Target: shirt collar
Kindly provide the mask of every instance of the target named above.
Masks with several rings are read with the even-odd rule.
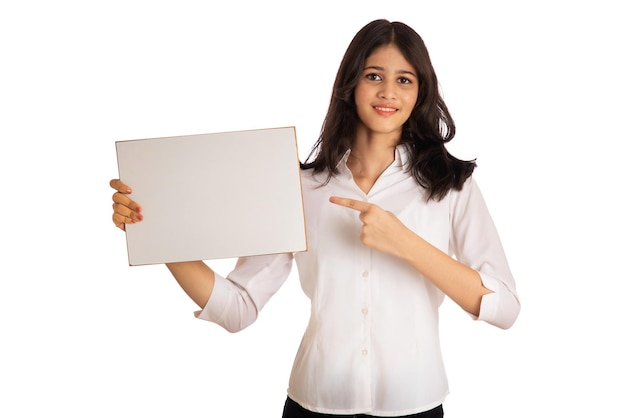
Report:
[[[394,161],[389,168],[394,172],[404,169],[407,170],[410,162],[410,158],[409,151],[406,145],[401,144],[395,147],[395,157]],[[347,165],[347,161],[351,151],[349,148],[344,154],[340,160],[337,165],[337,169],[340,175],[346,175],[351,177],[351,173]]]

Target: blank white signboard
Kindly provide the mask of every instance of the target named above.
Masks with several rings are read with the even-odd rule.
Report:
[[[129,265],[140,265],[197,260],[205,260],[302,251],[307,250],[301,185],[295,127],[278,128],[132,140],[116,142],[119,178],[133,189],[131,198],[142,206],[143,221],[125,225]]]

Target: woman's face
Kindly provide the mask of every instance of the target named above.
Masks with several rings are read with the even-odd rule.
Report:
[[[361,123],[370,133],[398,135],[396,139],[400,138],[403,125],[409,117],[416,103],[418,94],[418,84],[417,71],[404,57],[398,48],[392,44],[376,48],[367,59],[360,79],[355,89],[354,94],[357,113]]]

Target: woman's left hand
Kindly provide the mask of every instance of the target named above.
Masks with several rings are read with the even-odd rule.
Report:
[[[355,210],[360,212],[359,218],[363,224],[360,240],[367,246],[374,249],[400,257],[402,257],[402,250],[407,248],[404,244],[414,233],[409,229],[392,213],[383,209],[377,205],[357,200],[332,196],[329,202]]]

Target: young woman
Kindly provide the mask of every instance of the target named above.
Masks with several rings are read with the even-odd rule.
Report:
[[[443,416],[442,405],[448,389],[441,353],[438,329],[438,309],[446,295],[473,317],[506,329],[515,322],[520,308],[514,282],[498,235],[472,174],[475,162],[456,159],[444,147],[455,135],[455,125],[438,91],[438,83],[424,43],[414,30],[402,23],[376,19],[361,29],[349,45],[338,71],[328,112],[319,138],[301,171],[307,227],[308,252],[241,258],[227,278],[216,274],[202,261],[166,265],[187,294],[202,308],[197,317],[218,323],[232,333],[251,324],[270,297],[278,290],[288,275],[295,258],[303,290],[311,301],[311,318],[294,361],[283,417],[355,416]],[[119,228],[142,219],[140,206],[129,198],[130,188],[118,180],[112,180],[114,207],[113,221]]]

